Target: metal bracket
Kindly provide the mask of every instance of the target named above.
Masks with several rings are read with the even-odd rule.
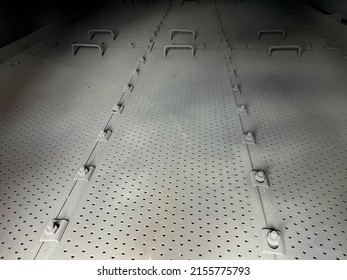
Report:
[[[112,130],[106,129],[107,130],[102,130],[99,132],[97,137],[95,141],[98,142],[108,142],[109,139],[112,133]]]
[[[113,31],[112,30],[104,29],[90,29],[92,30],[88,30],[88,36],[90,40],[92,40],[95,34],[110,34],[113,41],[114,40],[116,39],[116,37]]]
[[[248,115],[248,108],[244,105],[239,105],[237,106],[236,107],[236,113],[240,115]]]
[[[254,144],[256,144],[255,139],[255,137],[253,133],[252,132],[249,132],[242,134],[242,144],[256,145]]]
[[[61,239],[63,235],[68,224],[68,220],[64,220],[52,219],[54,220],[50,220],[45,229],[40,239],[41,242],[59,242]]]
[[[262,245],[263,253],[278,255],[285,256],[285,252],[284,239],[281,232],[279,230],[263,228],[261,232],[262,238]]]
[[[89,181],[93,174],[95,170],[95,167],[93,166],[89,166],[83,165],[83,167],[82,165],[78,171],[75,176],[74,181]]]
[[[256,171],[251,171],[250,176],[251,174],[251,182],[253,187],[262,187],[269,188],[269,184],[266,176],[264,171],[260,170]]]
[[[104,51],[105,46],[103,42],[99,43],[101,44],[92,43],[94,44],[88,43],[74,43],[76,42],[72,43],[71,47],[73,55],[76,55],[77,51],[81,48],[98,48],[101,54],[102,57],[104,53]]]
[[[280,50],[296,50],[297,52],[297,58],[300,58],[302,53],[302,49],[301,46],[297,45],[279,45],[277,46],[271,46],[268,50],[268,58],[270,58],[273,51]]]
[[[183,49],[187,48],[191,49],[192,53],[192,57],[194,57],[194,47],[191,45],[167,45],[165,46],[164,47],[164,54],[165,58],[167,55],[167,51],[172,48],[176,49],[177,48]]]
[[[259,30],[257,34],[257,40],[259,40],[261,36],[261,35],[266,34],[281,34],[281,39],[284,40],[286,33],[284,30]]]
[[[174,39],[173,38],[174,33],[192,33],[193,37],[193,41],[197,40],[196,39],[196,34],[194,30],[188,29],[178,29],[174,28],[176,29],[170,29],[170,40]]]

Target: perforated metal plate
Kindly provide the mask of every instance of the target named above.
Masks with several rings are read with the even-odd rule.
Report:
[[[69,228],[51,258],[69,258],[86,259],[90,258],[143,259],[203,259],[258,258],[261,251],[260,229],[264,226],[258,207],[256,193],[250,184],[248,176],[249,164],[239,142],[240,129],[235,114],[230,109],[231,101],[225,69],[219,67],[224,58],[220,51],[207,51],[193,59],[184,51],[173,52],[166,60],[161,51],[155,50],[149,58],[148,63],[136,86],[128,106],[116,126],[117,135],[109,144],[86,194],[83,198],[70,222]],[[205,71],[195,72],[196,68],[205,69]]]
[[[346,141],[345,90],[346,62],[339,53],[324,51],[324,37],[298,28],[300,24],[292,17],[281,17],[287,14],[286,8],[273,3],[230,2],[217,4],[223,27],[233,50],[225,50],[220,44],[213,3],[174,3],[156,39],[153,50],[146,53],[146,64],[141,66],[140,75],[133,80],[134,90],[123,99],[124,111],[110,120],[110,110],[121,98],[124,86],[128,83],[147,43],[169,3],[123,7],[119,4],[97,12],[46,40],[0,65],[1,112],[0,165],[0,259],[261,259],[274,257],[262,253],[262,229],[276,227],[284,238],[285,259],[346,259],[347,244],[346,229]],[[300,60],[291,52],[275,52],[269,60],[266,50],[274,41],[272,36],[256,41],[256,32],[265,27],[284,24],[288,34],[285,43],[314,44],[314,51],[304,52]],[[88,38],[87,28],[119,28],[119,35],[102,56],[94,49],[82,49],[74,57],[68,45],[72,39]],[[195,58],[186,50],[171,49],[165,59],[162,47],[169,42],[169,28],[191,28],[198,32]],[[48,221],[55,218],[69,220],[68,225],[59,243],[40,243],[40,238]],[[265,170],[270,186],[269,190],[259,190],[251,186],[250,171]],[[74,183],[73,179],[79,167],[87,162],[96,168],[90,181]],[[93,149],[98,132],[107,125],[113,132],[107,143]],[[250,130],[256,135],[257,145],[241,145],[241,134]],[[248,116],[237,116],[235,107],[244,103],[248,109]],[[174,37],[173,43],[190,43],[190,37],[180,34]],[[240,84],[240,92],[234,95],[232,84]],[[207,49],[199,50],[200,43],[207,43]],[[278,11],[278,19],[270,16],[274,10]],[[248,49],[239,50],[246,40]],[[130,42],[135,42],[135,48],[128,47]],[[228,75],[235,68],[237,75]],[[227,63],[225,55],[232,57]]]
[[[290,54],[279,54],[271,60],[266,59],[263,52],[248,51],[247,57],[235,52],[234,58],[244,82],[244,91],[251,110],[251,126],[257,129],[257,140],[268,169],[273,201],[284,232],[287,253],[286,257],[292,259],[345,259],[347,251],[346,164],[346,138],[347,134],[345,109],[346,99],[345,91],[347,84],[343,77],[346,75],[347,67],[344,61],[335,56],[320,52],[307,54],[299,61],[293,60]]]

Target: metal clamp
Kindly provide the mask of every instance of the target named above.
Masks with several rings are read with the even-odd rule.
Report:
[[[170,40],[174,39],[173,38],[174,33],[192,33],[193,37],[193,41],[197,40],[196,39],[196,34],[194,30],[188,29],[170,29]]]
[[[284,40],[286,33],[284,30],[260,30],[259,32],[258,30],[257,36],[257,40],[259,40],[262,34],[281,34],[281,39]]]
[[[297,45],[279,45],[277,46],[271,46],[268,50],[268,58],[270,58],[273,51],[282,50],[296,50],[297,52],[297,58],[300,58],[302,53],[302,49],[301,46]]]
[[[112,40],[115,40],[116,37],[113,31],[112,30],[104,29],[90,29],[92,30],[88,30],[88,35],[90,40],[92,40],[95,34],[101,33],[102,34],[106,33],[111,35]]]
[[[194,57],[194,47],[191,45],[168,45],[164,46],[164,55],[166,58],[168,50],[172,48],[177,49],[175,48],[183,49],[187,48],[191,49],[192,53],[192,57]]]
[[[93,43],[94,44],[88,43],[74,43],[76,42],[72,43],[71,47],[73,55],[76,55],[77,51],[81,48],[98,48],[101,54],[102,57],[104,53],[104,48],[105,46],[103,42],[99,43],[101,44]]]

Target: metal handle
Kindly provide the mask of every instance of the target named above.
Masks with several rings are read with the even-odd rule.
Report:
[[[104,47],[105,47],[104,43],[101,42],[100,44],[96,44],[82,43],[73,43],[71,46],[72,51],[73,55],[76,55],[77,51],[81,48],[98,48],[101,54],[102,57],[104,53]]]
[[[297,52],[297,58],[300,58],[302,53],[302,49],[301,46],[297,45],[281,45],[279,46],[271,46],[268,50],[268,57],[269,59],[271,57],[271,53],[274,51],[280,50],[284,51],[289,50],[296,50]]]
[[[101,33],[102,34],[106,33],[111,35],[112,40],[115,40],[116,37],[113,31],[108,29],[90,29],[92,30],[88,30],[88,35],[90,40],[92,40],[95,34]]]
[[[173,38],[174,33],[192,33],[193,37],[193,41],[195,41],[196,37],[196,34],[194,30],[188,29],[170,29],[170,40],[174,39]]]
[[[164,46],[164,55],[166,58],[168,50],[172,48],[186,49],[187,48],[191,49],[192,53],[192,57],[194,57],[194,47],[191,45],[168,45]]]
[[[284,30],[260,30],[259,32],[258,30],[257,36],[257,40],[259,40],[262,34],[281,34],[281,39],[284,40],[286,33]]]

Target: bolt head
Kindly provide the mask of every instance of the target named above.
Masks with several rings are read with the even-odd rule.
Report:
[[[233,85],[233,90],[234,92],[238,92],[239,90],[239,85],[235,85],[234,87]],[[235,70],[231,71],[234,73],[235,73]]]
[[[241,105],[239,108],[239,112],[240,111],[244,112],[246,108],[245,105]]]
[[[81,175],[87,175],[88,171],[88,168],[85,166],[81,166],[78,172],[80,176]]]
[[[45,231],[46,235],[53,235],[57,230],[58,229],[58,225],[53,222],[55,221],[50,221],[46,227]]]
[[[268,234],[267,239],[268,245],[273,249],[277,249],[279,245],[280,237],[280,236],[277,231],[273,230],[271,230]]]
[[[100,137],[105,137],[107,133],[105,130],[101,130],[98,135]]]
[[[255,180],[260,183],[263,183],[265,180],[265,173],[262,171],[258,171],[255,175]]]
[[[247,141],[248,140],[253,140],[253,136],[252,132],[248,132],[245,137]]]

